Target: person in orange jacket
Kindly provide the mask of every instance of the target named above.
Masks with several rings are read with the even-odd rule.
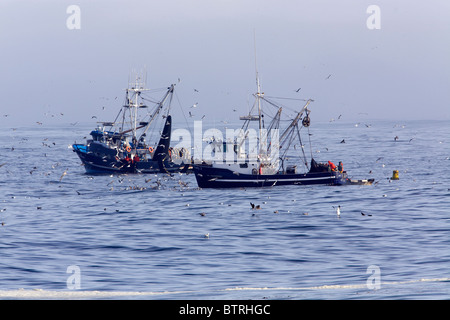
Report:
[[[331,170],[331,171],[335,171],[336,169],[336,165],[330,161],[328,161],[329,166]]]

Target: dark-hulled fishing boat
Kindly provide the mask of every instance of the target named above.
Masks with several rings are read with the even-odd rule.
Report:
[[[200,164],[194,164],[194,171],[199,188],[220,188],[261,187],[287,185],[308,185],[319,184],[323,185],[372,184],[374,180],[353,180],[348,178],[347,172],[343,170],[342,166],[336,166],[330,161],[326,163],[317,163],[311,156],[311,160],[307,161],[300,132],[302,128],[306,129],[309,137],[310,113],[308,106],[313,100],[307,99],[306,103],[290,122],[285,130],[280,132],[280,123],[282,107],[278,106],[275,101],[264,96],[260,88],[257,72],[257,91],[254,104],[248,115],[239,118],[245,122],[241,129],[241,133],[232,144],[223,148],[233,153],[233,161],[226,160],[204,161]],[[259,123],[259,130],[256,147],[257,151],[257,156],[242,153],[241,149],[249,135],[249,124],[252,120]],[[303,158],[303,162],[306,169],[304,173],[297,172],[297,165],[288,163],[293,157],[287,154],[290,146],[294,145],[295,140],[299,141],[300,148]],[[264,113],[262,109],[262,102],[275,109],[270,113]],[[269,119],[273,119],[267,127],[263,123]],[[227,159],[231,158],[227,155]]]
[[[172,117],[169,112],[175,85],[163,89],[163,95],[161,99],[157,100],[146,95],[151,90],[145,89],[145,77],[136,75],[135,81],[126,89],[125,102],[113,122],[101,122],[97,128],[90,133],[92,139],[88,139],[85,144],[73,144],[72,147],[82,161],[87,173],[93,174],[110,173],[163,173],[186,172],[193,169],[190,163],[189,150],[182,149],[178,150],[170,147],[172,124]],[[149,135],[152,142],[147,142]],[[153,90],[153,94],[160,90]]]

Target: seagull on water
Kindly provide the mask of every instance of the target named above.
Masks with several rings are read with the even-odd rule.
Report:
[[[337,208],[333,206],[333,208],[337,209],[336,210],[336,213],[339,218],[340,216],[340,206],[339,204]]]

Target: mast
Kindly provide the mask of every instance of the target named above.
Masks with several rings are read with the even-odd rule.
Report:
[[[254,45],[255,65],[256,85],[257,86],[256,101],[258,109],[258,113],[259,131],[258,136],[259,134],[259,147],[258,154],[261,154],[262,146],[262,136],[261,136],[263,124],[262,126],[262,119],[261,98],[263,94],[262,92],[261,94],[261,89],[258,71],[257,66],[256,45],[256,32],[254,32]]]
[[[128,105],[130,113],[130,120],[132,128],[132,135],[133,139],[136,139],[136,135],[138,116],[138,108],[142,108],[146,107],[140,100],[140,96],[143,91],[147,91],[149,89],[145,89],[145,74],[140,75],[136,73],[135,78],[135,83],[130,85],[132,86],[127,91],[132,91],[134,95],[132,98],[133,100],[129,99]]]

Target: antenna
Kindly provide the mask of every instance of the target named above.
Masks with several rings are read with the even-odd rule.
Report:
[[[256,45],[256,32],[254,28],[254,47],[255,65],[256,82],[257,86],[257,92],[259,95],[261,91],[260,89],[260,85],[258,72],[257,65],[257,57],[256,52],[257,54]]]
[[[261,134],[262,128],[262,120],[261,99],[261,92],[259,78],[257,67],[256,52],[256,32],[254,28],[254,36],[255,66],[256,80],[257,88],[257,92],[256,97],[258,106],[258,110],[259,130],[259,150],[258,154],[261,154],[261,144],[262,138]]]

